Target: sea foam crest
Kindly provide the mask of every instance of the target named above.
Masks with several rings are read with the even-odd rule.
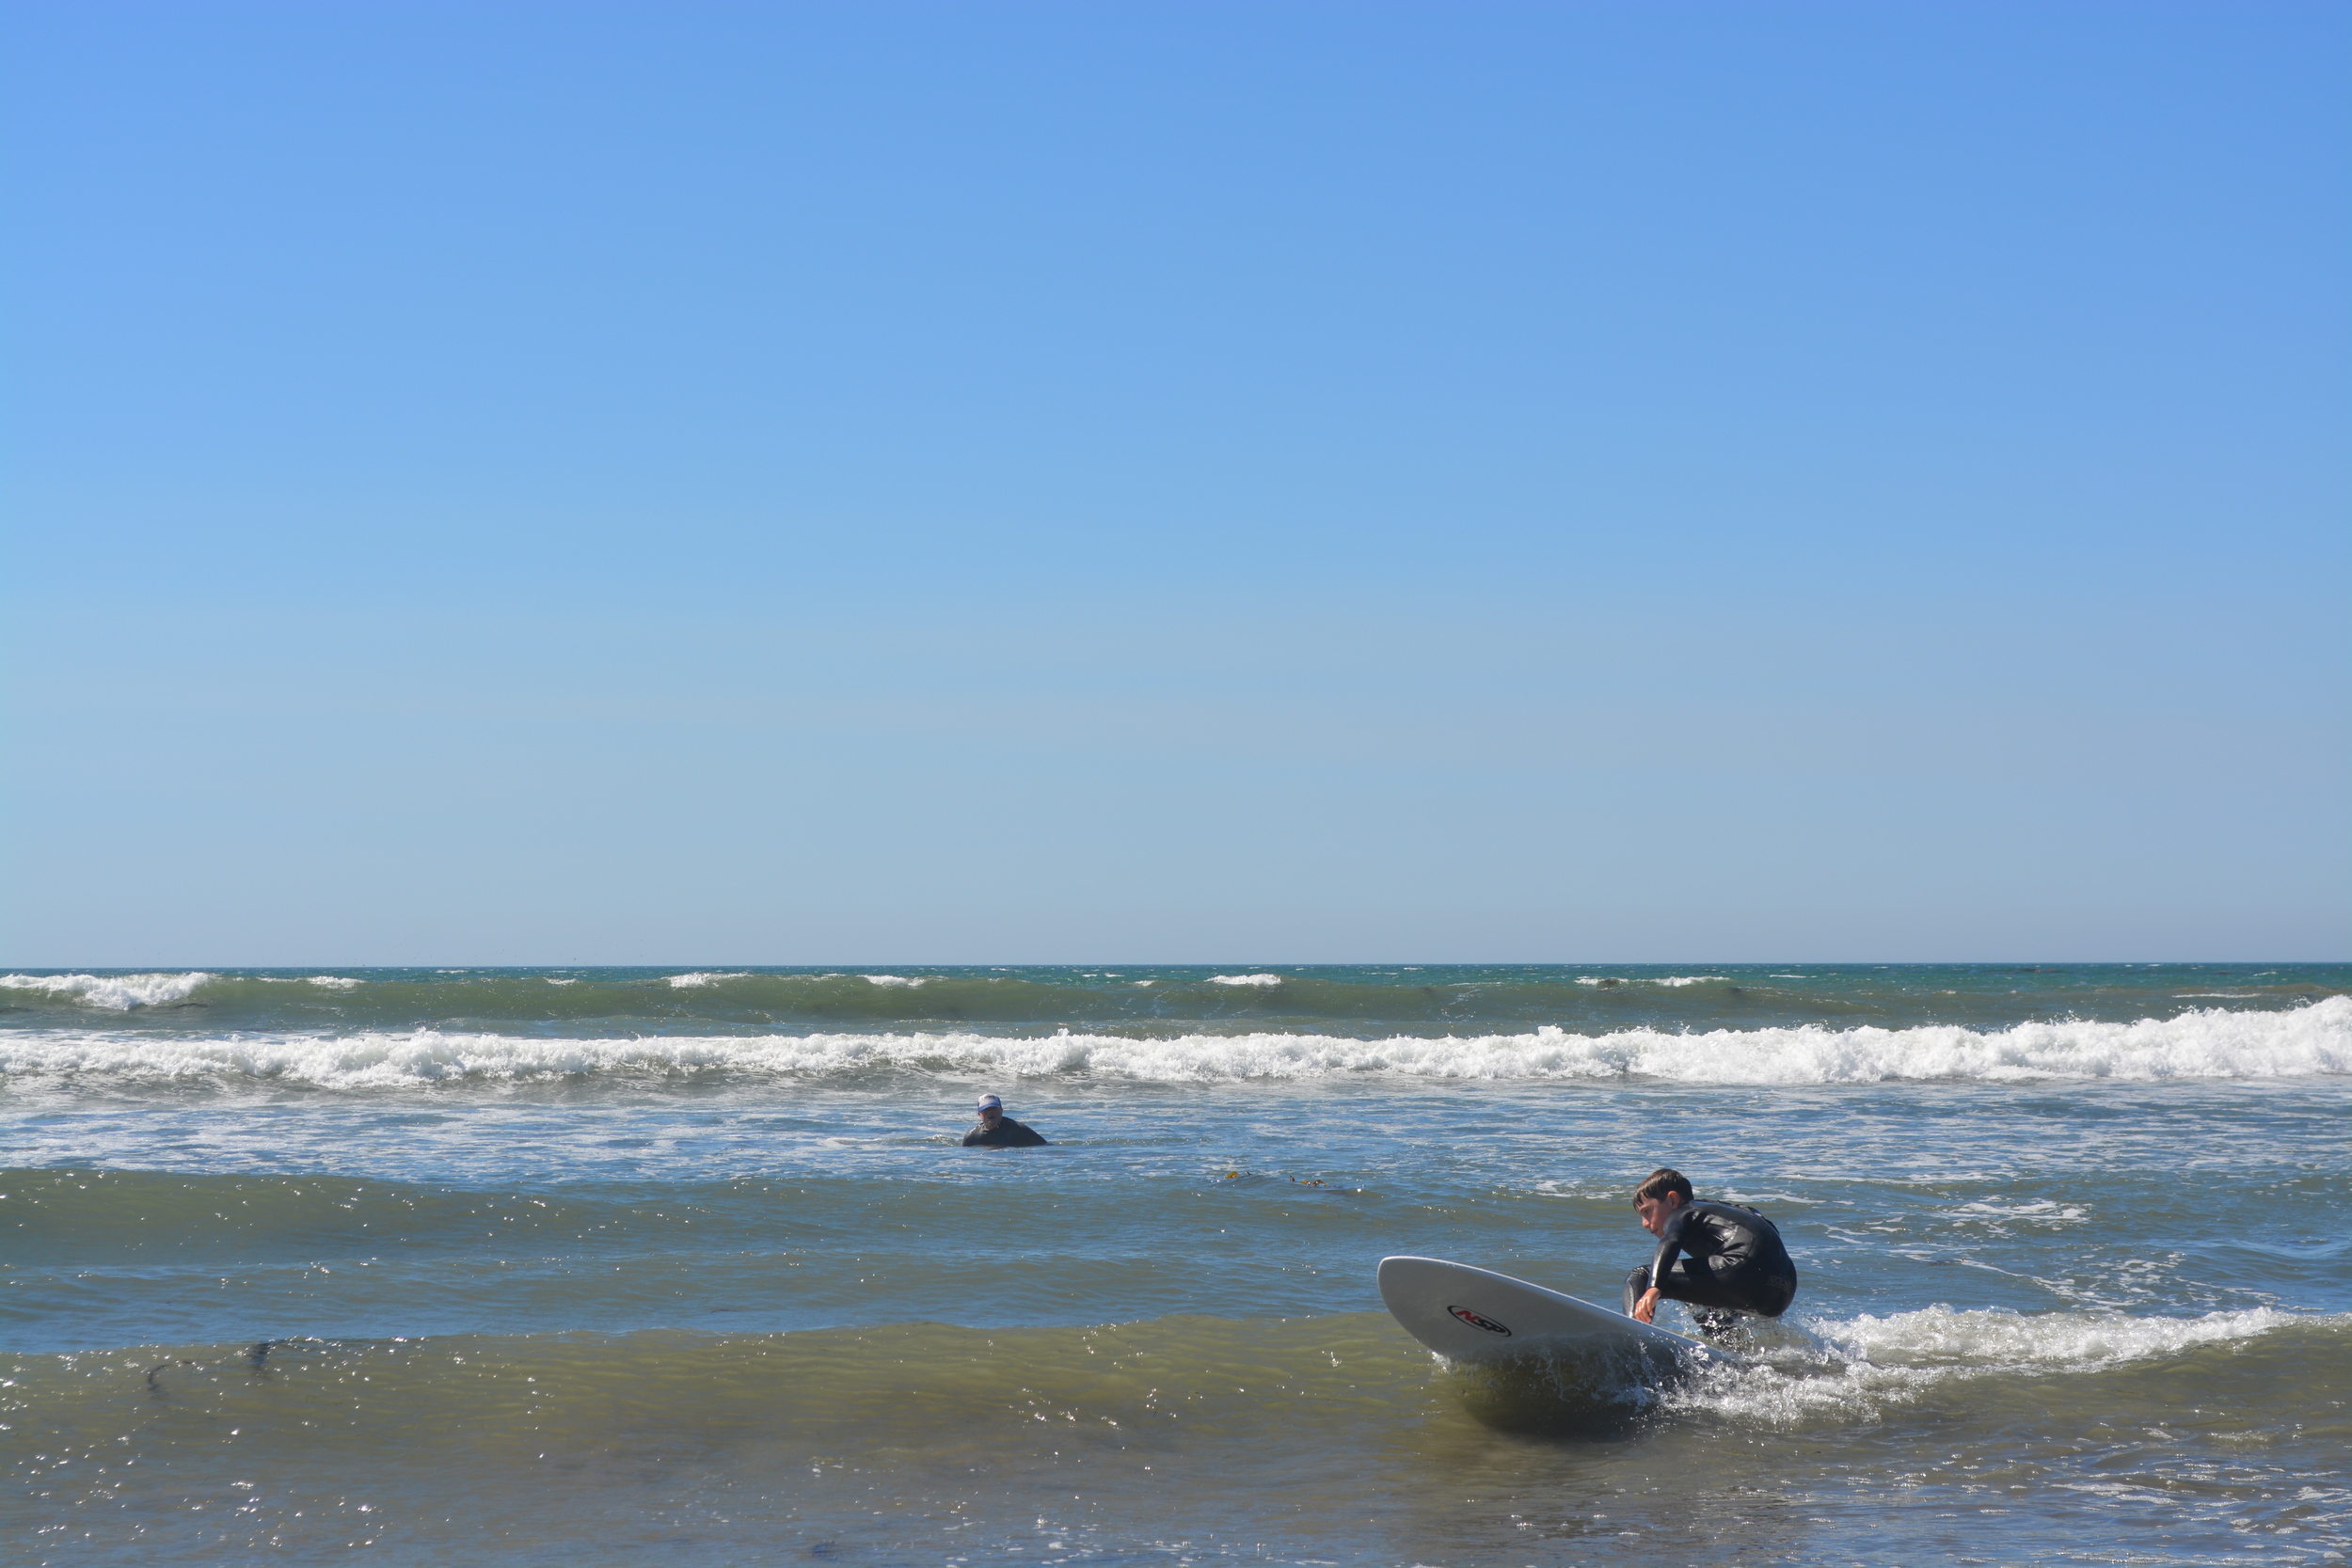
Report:
[[[87,974],[39,975],[13,974],[0,977],[0,989],[41,992],[102,1009],[126,1011],[137,1006],[182,1002],[215,976],[206,971],[100,976]]]
[[[1678,975],[1642,977],[1595,975],[1578,976],[1577,984],[1597,987],[1641,984],[1677,989],[1699,984],[1727,982],[1728,976],[1708,974],[1705,975]],[[1774,976],[1779,977],[1803,977],[1799,976]]]
[[[2028,1377],[2097,1371],[2126,1364],[2173,1358],[2202,1346],[2249,1341],[2289,1327],[2314,1329],[2333,1338],[2352,1330],[2352,1317],[2291,1313],[2269,1307],[2215,1312],[2193,1318],[2135,1317],[2110,1312],[2062,1312],[2029,1315],[2000,1309],[1964,1310],[1939,1304],[1920,1310],[1847,1319],[1816,1319],[1766,1330],[1774,1339],[1745,1363],[1665,1393],[1666,1402],[1776,1425],[1790,1425],[1826,1415],[1848,1419],[1925,1396],[1957,1382],[1994,1376]]]
[[[1814,1323],[1815,1335],[1852,1358],[1883,1365],[1965,1367],[1973,1370],[2021,1371],[2056,1368],[2081,1370],[2174,1354],[2195,1346],[2247,1338],[2292,1323],[2341,1323],[2268,1308],[2215,1312],[2194,1318],[2137,1317],[2110,1312],[2062,1312],[2032,1315],[2002,1310],[1963,1310],[1940,1305],[1919,1310]]]
[[[2074,1079],[2145,1081],[2310,1077],[2352,1072],[2352,997],[2334,997],[2290,1011],[2201,1011],[2130,1023],[2042,1022],[1983,1034],[1954,1026],[1834,1030],[1815,1027],[1679,1034],[1640,1030],[1587,1037],[1547,1027],[1529,1034],[1374,1039],[1270,1033],[1148,1038],[1082,1034],[1001,1037],[962,1032],[562,1038],[418,1030],[349,1035],[161,1037],[61,1031],[0,1034],[0,1072],[10,1075],[256,1076],[337,1087],[475,1079],[522,1079],[596,1072],[848,1075],[881,1069],[993,1079],[1075,1076],[1162,1083],[1311,1079],[1359,1075],[1486,1081],[1655,1081],[1713,1085],[1792,1085],[1931,1081],[2019,1082]]]

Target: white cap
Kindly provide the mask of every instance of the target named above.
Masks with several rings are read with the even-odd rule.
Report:
[[[993,1108],[1002,1110],[1002,1101],[997,1095],[991,1093],[980,1097],[977,1103],[979,1109],[984,1110]]]

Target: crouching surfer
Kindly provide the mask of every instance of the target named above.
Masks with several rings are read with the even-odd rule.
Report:
[[[1711,1200],[1695,1202],[1689,1180],[1671,1168],[1660,1168],[1637,1186],[1633,1202],[1644,1227],[1660,1240],[1652,1262],[1629,1275],[1623,1298],[1628,1316],[1650,1323],[1661,1298],[1687,1303],[1701,1330],[1712,1338],[1734,1330],[1737,1313],[1776,1318],[1788,1308],[1798,1287],[1795,1268],[1773,1223],[1753,1208]]]

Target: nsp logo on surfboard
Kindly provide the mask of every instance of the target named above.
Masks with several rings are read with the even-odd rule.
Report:
[[[1447,1309],[1452,1316],[1471,1326],[1506,1337],[1510,1336],[1512,1331],[1499,1323],[1472,1309],[1456,1306],[1449,1306]]]

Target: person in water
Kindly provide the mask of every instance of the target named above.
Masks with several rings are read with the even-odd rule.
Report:
[[[1701,1329],[1711,1336],[1732,1329],[1736,1313],[1777,1318],[1789,1307],[1798,1287],[1795,1268],[1773,1223],[1753,1208],[1716,1201],[1694,1201],[1691,1182],[1672,1168],[1660,1168],[1637,1186],[1633,1202],[1644,1227],[1660,1240],[1652,1261],[1629,1275],[1624,1293],[1625,1311],[1639,1322],[1651,1323],[1660,1299],[1678,1300],[1690,1306]]]
[[[998,1147],[1020,1148],[1047,1146],[1048,1140],[1029,1127],[1003,1114],[1001,1099],[993,1093],[981,1096],[978,1104],[979,1124],[966,1133],[962,1141],[964,1147]]]

